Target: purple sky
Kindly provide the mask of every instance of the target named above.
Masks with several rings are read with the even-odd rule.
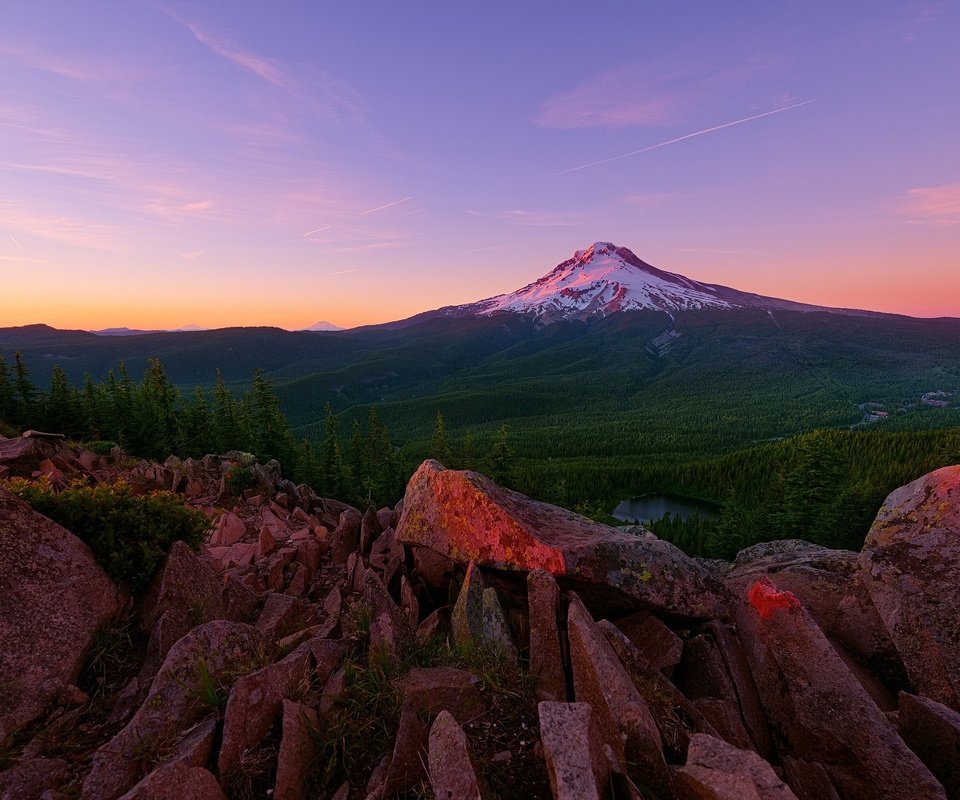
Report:
[[[753,291],[816,303],[931,315],[960,315],[960,4],[875,2],[609,3],[427,3],[35,2],[7,4],[0,35],[0,326],[43,321],[61,327],[158,327],[272,324],[295,329],[325,319],[344,326],[395,319],[429,308],[479,299],[523,286],[594,240],[612,240],[661,268]]]

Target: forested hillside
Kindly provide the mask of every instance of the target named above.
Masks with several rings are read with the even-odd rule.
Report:
[[[625,497],[662,489],[712,500],[726,509],[719,528],[661,524],[660,534],[678,537],[690,551],[728,555],[741,543],[778,535],[767,528],[854,546],[886,491],[944,462],[952,429],[960,424],[960,320],[739,310],[676,313],[628,312],[590,321],[563,321],[539,328],[530,317],[510,314],[484,318],[426,317],[412,322],[336,333],[291,333],[274,329],[233,329],[114,338],[37,326],[0,330],[0,349],[12,370],[15,351],[34,370],[29,377],[44,391],[43,424],[90,438],[114,439],[137,452],[160,457],[162,449],[193,454],[226,444],[282,460],[286,473],[331,490],[361,486],[365,496],[395,501],[409,472],[427,455],[435,455],[437,416],[444,422],[445,464],[498,472],[498,479],[536,497],[603,516]],[[794,468],[807,444],[826,453],[823,473],[831,479],[801,518],[765,511],[802,494]],[[123,411],[129,393],[159,400],[165,412],[134,411]],[[922,406],[921,394],[944,390],[955,399],[947,408]],[[87,409],[78,424],[57,417],[70,414],[78,401]],[[821,429],[832,430],[813,443],[793,437]],[[887,413],[882,422],[863,422],[871,408]],[[154,421],[169,419],[169,403],[177,410],[156,436]],[[73,383],[77,400],[57,401]],[[232,415],[238,418],[233,435],[222,433]],[[934,427],[944,433],[914,434]],[[283,425],[264,421],[284,416]]]

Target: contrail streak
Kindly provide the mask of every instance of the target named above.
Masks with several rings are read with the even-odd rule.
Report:
[[[360,213],[358,216],[364,216],[389,208],[408,201],[414,199],[411,195],[375,208],[370,209]]]
[[[306,238],[313,235],[330,229],[336,227],[336,224],[331,224],[307,232],[303,234],[303,237]]]
[[[630,152],[566,169],[544,176],[546,178],[554,177],[586,169],[592,167],[627,158],[661,148],[683,141],[727,128],[735,126],[805,106],[817,101],[809,100],[779,108],[763,113],[750,116],[690,133],[662,142],[647,146]]]
[[[358,271],[355,267],[354,269],[351,269],[339,271],[332,273],[328,274],[331,276],[334,276],[346,274]]]
[[[10,238],[11,238],[21,253],[25,253],[24,249],[17,240],[12,233],[9,233]]]
[[[411,195],[374,208],[366,210],[356,215],[357,218],[369,215],[406,202],[415,198]],[[344,225],[345,221],[337,223],[329,224],[307,232],[303,234],[303,238],[307,238],[315,234],[322,232]]]

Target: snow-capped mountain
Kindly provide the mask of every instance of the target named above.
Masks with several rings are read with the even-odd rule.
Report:
[[[682,275],[661,270],[643,261],[628,249],[609,242],[598,241],[560,264],[538,280],[516,291],[467,305],[440,309],[443,315],[489,315],[502,312],[534,314],[542,325],[561,319],[579,319],[630,310],[657,310],[669,313],[688,310],[752,308],[810,311],[835,311],[839,313],[870,313],[826,308],[767,297],[690,279]]]
[[[345,330],[343,328],[327,321],[322,320],[302,330],[313,332],[338,331]]]

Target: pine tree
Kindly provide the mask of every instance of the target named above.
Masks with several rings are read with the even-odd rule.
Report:
[[[465,470],[476,470],[477,464],[476,442],[473,433],[466,432],[461,440],[458,467]]]
[[[339,497],[346,496],[349,484],[346,466],[339,441],[339,421],[328,402],[325,406],[325,414],[324,425],[325,437],[320,458],[322,478],[317,488],[320,492],[329,497]]]
[[[10,380],[9,368],[4,358],[0,355],[0,422],[8,423],[12,423],[16,412],[16,398],[14,392],[14,388]]]
[[[201,456],[210,453],[214,450],[214,433],[213,418],[207,398],[200,386],[195,387],[193,400],[186,407],[184,418],[184,428],[183,435],[185,451],[195,456]]]
[[[233,449],[243,449],[245,443],[240,418],[238,404],[224,384],[221,372],[217,369],[217,380],[214,392],[213,431],[216,449],[221,455]]]
[[[254,375],[248,403],[255,452],[263,462],[276,458],[283,467],[292,473],[295,468],[296,456],[296,446],[288,424],[280,410],[279,401],[273,391],[272,385],[266,378],[262,369],[257,369]]]
[[[500,485],[509,487],[513,485],[515,477],[515,455],[509,443],[509,428],[504,423],[498,430],[494,438],[493,445],[488,458],[488,465],[489,477]]]
[[[134,424],[131,439],[131,445],[134,451],[158,459],[162,459],[182,449],[182,440],[178,417],[179,393],[173,385],[169,383],[164,369],[159,359],[151,358],[139,390],[136,394],[133,411]]]
[[[452,466],[452,456],[450,448],[444,419],[441,412],[438,409],[429,452],[430,457],[438,461],[445,466]]]
[[[16,351],[14,372],[15,402],[14,423],[26,428],[35,417],[37,412],[36,403],[38,391],[29,379],[29,370],[20,353]]]
[[[90,428],[82,418],[79,399],[75,389],[70,383],[65,372],[59,365],[55,365],[52,372],[50,393],[45,397],[44,427],[53,432],[58,432],[70,437],[80,436]]]

